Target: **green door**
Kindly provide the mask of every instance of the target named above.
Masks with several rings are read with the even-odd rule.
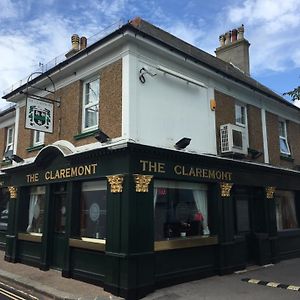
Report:
[[[52,242],[50,242],[51,247],[50,256],[50,267],[56,269],[62,269],[64,260],[64,256],[66,244],[66,223],[67,203],[66,199],[67,199],[67,183],[54,184],[52,188],[52,193],[50,201],[52,202],[51,204],[52,210],[51,214],[52,218],[51,227],[51,232]]]

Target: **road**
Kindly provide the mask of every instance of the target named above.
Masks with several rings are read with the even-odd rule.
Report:
[[[13,286],[12,284],[8,284],[3,281],[0,281],[0,300],[37,300],[41,299],[41,298],[31,295],[29,292],[24,289],[24,291],[21,287]]]

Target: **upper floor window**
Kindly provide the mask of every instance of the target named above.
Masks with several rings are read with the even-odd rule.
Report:
[[[4,158],[2,159],[6,159],[10,157],[13,153],[14,135],[14,127],[12,126],[13,127],[8,127],[6,133],[6,144],[4,154]]]
[[[287,129],[286,122],[282,120],[280,120],[279,123],[279,139],[280,149],[280,153],[288,155],[292,154],[290,152],[290,151],[288,143],[287,134]]]
[[[44,132],[35,130],[33,136],[33,146],[37,146],[42,145],[44,144],[44,140],[45,134]]]
[[[246,127],[247,125],[246,108],[246,106],[239,104],[235,104],[235,121],[236,125],[243,126],[241,127]]]
[[[83,91],[83,103],[82,126],[82,130],[85,131],[93,129],[96,129],[98,126],[99,109],[100,91],[100,82],[99,78],[94,78],[84,82]]]

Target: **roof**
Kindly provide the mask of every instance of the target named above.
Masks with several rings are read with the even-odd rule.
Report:
[[[282,97],[274,92],[251,77],[246,75],[230,64],[186,42],[163,30],[138,17],[136,17],[121,27],[95,43],[59,64],[32,80],[30,83],[35,83],[65,66],[81,57],[92,50],[115,36],[123,33],[127,30],[132,30],[137,34],[141,34],[142,36],[162,45],[187,57],[193,61],[226,77],[232,80],[248,87],[288,106],[297,110],[299,110],[299,108],[287,101]],[[26,88],[25,84],[2,97],[8,99],[17,94]]]

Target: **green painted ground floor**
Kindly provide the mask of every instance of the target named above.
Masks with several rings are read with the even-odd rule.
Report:
[[[251,264],[263,265],[294,257],[300,257],[300,173],[262,165],[162,149],[127,143],[117,149],[101,148],[79,153],[67,153],[63,147],[49,146],[41,150],[34,162],[17,165],[5,170],[1,178],[0,221],[0,246],[5,247],[7,261],[28,264],[46,271],[52,268],[61,270],[62,275],[104,286],[106,290],[128,299],[138,299],[159,287],[218,274],[227,274]]]

